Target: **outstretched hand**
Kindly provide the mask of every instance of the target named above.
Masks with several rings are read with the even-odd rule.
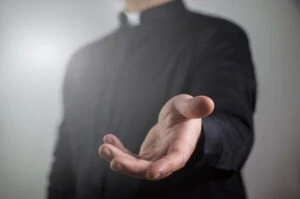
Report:
[[[136,178],[152,180],[160,180],[170,175],[174,172],[182,168],[187,163],[195,148],[201,132],[202,122],[202,118],[211,114],[214,108],[214,103],[209,97],[201,96],[194,97],[185,94],[181,94],[174,97],[167,102],[160,111],[157,123],[151,128],[141,146],[139,154],[134,154],[127,149],[117,137],[111,134],[105,135],[103,139],[104,143],[99,148],[99,155],[110,163],[110,167],[113,171],[122,173]]]

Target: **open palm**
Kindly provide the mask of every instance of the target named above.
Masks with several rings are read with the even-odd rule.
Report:
[[[141,146],[139,154],[134,154],[124,147],[120,140],[115,136],[111,134],[104,136],[104,143],[99,148],[99,155],[110,163],[111,169],[117,172],[120,172],[133,177],[151,180],[157,180],[165,178],[174,172],[182,168],[187,163],[195,148],[201,132],[202,122],[202,118],[209,115],[214,110],[214,103],[209,97],[201,96],[194,97],[185,94],[181,94],[174,97],[167,102],[162,108],[159,114],[157,123],[151,128]]]

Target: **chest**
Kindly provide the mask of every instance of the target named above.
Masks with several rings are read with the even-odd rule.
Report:
[[[78,80],[78,87],[76,95],[74,95],[73,114],[72,113],[74,131],[78,134],[83,137],[78,145],[80,147],[85,139],[89,142],[95,142],[95,147],[99,146],[103,135],[109,132],[116,134],[130,150],[137,151],[148,130],[156,123],[159,112],[162,107],[168,100],[174,96],[185,92],[185,88],[188,83],[188,76],[190,67],[193,63],[193,54],[189,36],[183,33],[179,34],[174,34],[170,37],[168,31],[157,36],[146,33],[142,34],[135,34],[131,33],[120,36],[102,47],[101,53],[94,52],[94,55],[87,59],[86,67],[82,71],[81,79]]]

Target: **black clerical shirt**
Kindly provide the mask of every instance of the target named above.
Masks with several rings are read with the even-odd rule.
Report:
[[[64,118],[61,124],[49,180],[48,199],[90,199],[167,198],[244,199],[245,193],[240,171],[248,156],[253,143],[253,113],[255,108],[256,88],[255,76],[246,34],[240,27],[226,20],[189,12],[180,0],[176,0],[158,7],[149,9],[141,13],[141,24],[134,27],[128,26],[125,14],[120,14],[120,27],[113,33],[78,50],[71,59],[66,74],[64,88]],[[211,97],[215,103],[215,110],[211,116],[203,119],[202,132],[195,151],[185,167],[167,178],[156,182],[136,179],[110,171],[108,164],[98,156],[97,152],[105,133],[115,133],[130,150],[137,152],[148,131],[156,122],[160,109],[171,97],[184,93],[195,96],[204,95]]]

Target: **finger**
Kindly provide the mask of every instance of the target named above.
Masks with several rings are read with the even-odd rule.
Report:
[[[113,171],[117,172],[133,177],[141,179],[146,179],[146,172],[149,167],[151,164],[151,162],[146,160],[134,158],[133,159],[120,156],[115,158],[111,161],[110,167]]]
[[[195,118],[202,118],[207,116],[213,112],[214,107],[214,103],[212,99],[206,96],[198,96],[194,97],[187,95],[180,95],[182,96],[175,100],[174,99],[174,103],[175,107],[181,114],[190,119]]]
[[[207,116],[211,114],[213,112],[214,108],[214,103],[212,99],[206,96],[196,96],[191,100],[191,104],[192,110],[195,114],[197,116],[202,118]]]
[[[109,162],[113,159],[117,157],[124,157],[129,159],[133,159],[134,157],[131,155],[127,153],[124,153],[123,151],[116,147],[110,144],[105,143],[100,146],[98,152],[100,156],[104,159]]]
[[[146,171],[150,164],[151,164],[150,161],[139,159],[136,158],[127,153],[125,153],[118,148],[110,144],[104,143],[106,144],[101,145],[99,149],[99,155],[110,163],[110,167],[113,171],[121,173],[137,178],[145,179],[146,177]]]
[[[103,137],[103,142],[109,144],[110,144],[118,148],[124,152],[133,155],[122,143],[115,135],[111,134],[108,134]]]

